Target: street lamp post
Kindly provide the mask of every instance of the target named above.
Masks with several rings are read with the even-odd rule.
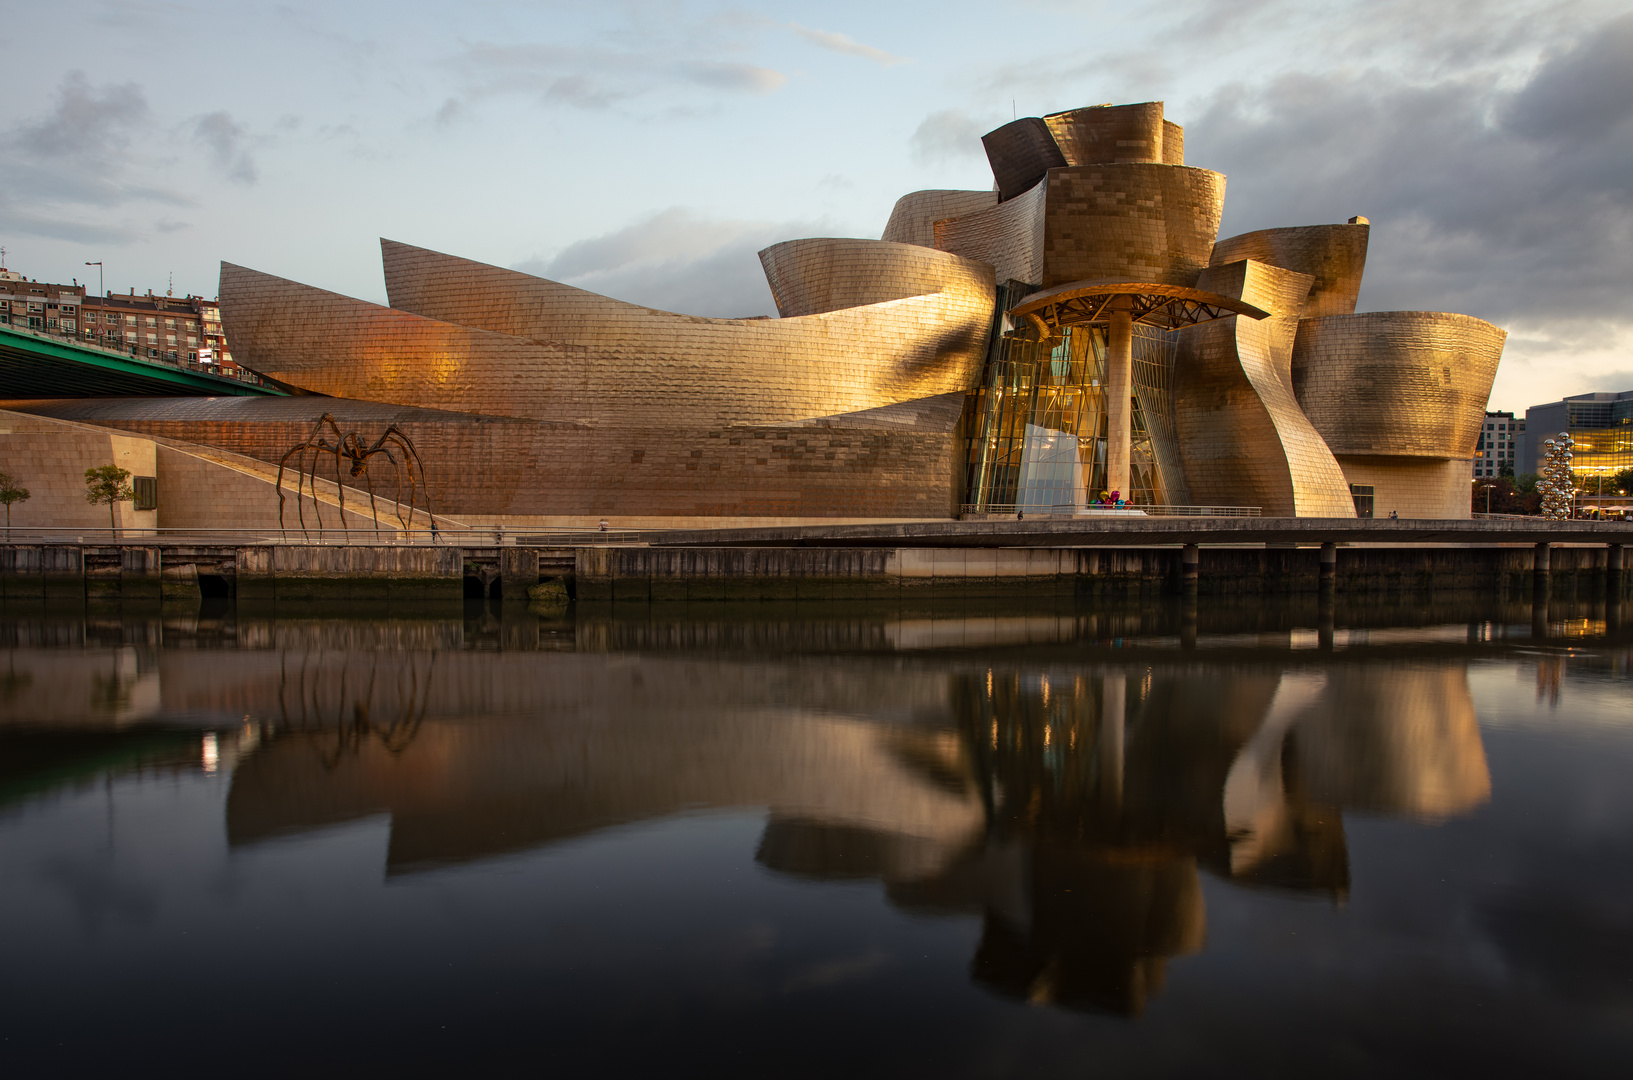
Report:
[[[103,261],[86,261],[84,265],[89,266],[94,265],[98,267],[99,271],[99,290],[98,295],[100,299],[105,297],[105,293],[103,290],[104,283],[103,276]]]

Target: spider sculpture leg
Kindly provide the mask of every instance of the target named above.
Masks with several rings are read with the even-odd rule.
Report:
[[[403,467],[409,473],[410,485],[409,509],[411,522],[413,510],[417,508],[420,490],[424,482],[424,469],[423,464],[410,438],[394,424],[387,428],[375,445],[377,449],[388,444],[397,446],[402,450],[404,458]],[[434,535],[436,531],[435,517],[429,494],[429,487],[425,486],[425,509]],[[399,498],[399,510],[402,503]]]
[[[305,448],[303,444],[286,452],[280,460],[275,488],[278,496],[280,531],[286,531],[284,514],[286,498],[282,487],[284,475],[289,458],[302,452]],[[297,477],[299,474],[299,469],[297,464]],[[300,497],[297,493],[297,503]]]

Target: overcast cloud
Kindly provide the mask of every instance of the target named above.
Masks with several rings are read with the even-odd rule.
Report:
[[[1169,117],[1186,127],[1188,162],[1229,174],[1224,232],[1370,216],[1374,228],[1363,307],[1464,310],[1512,331],[1493,401],[1509,409],[1590,388],[1633,388],[1633,190],[1633,15],[1611,0],[1166,0],[1162,3],[1025,0],[796,4],[777,0],[463,3],[287,0],[277,6],[70,0],[8,10],[8,61],[9,125],[0,122],[0,237],[12,266],[42,280],[82,275],[84,260],[105,260],[111,287],[159,287],[174,270],[179,288],[213,295],[222,258],[373,300],[384,300],[375,241],[382,234],[501,265],[519,266],[639,303],[714,316],[771,312],[756,250],[801,235],[878,236],[896,198],[917,188],[990,188],[979,135],[1011,118],[1099,103],[1165,99]]]
[[[823,234],[822,223],[769,223],[698,218],[684,208],[669,208],[607,234],[576,242],[548,259],[526,260],[513,268],[654,308],[713,317],[746,317],[778,314],[756,253],[766,246],[790,237]]]

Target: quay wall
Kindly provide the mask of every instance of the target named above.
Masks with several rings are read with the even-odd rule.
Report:
[[[577,548],[574,596],[586,601],[806,600],[887,597],[1065,596],[1144,597],[1183,591],[1188,583],[1181,548],[674,548]],[[1324,576],[1320,549],[1263,547],[1200,548],[1195,586],[1204,595],[1318,592],[1326,580],[1342,592],[1473,589],[1528,590],[1536,583],[1533,547],[1468,547],[1338,548],[1334,572]],[[1552,547],[1545,580],[1563,585],[1602,585],[1609,574],[1606,546]],[[1627,588],[1618,572],[1615,587]]]
[[[577,600],[595,603],[724,600],[808,600],[937,597],[1152,597],[1195,589],[1202,595],[1298,594],[1329,587],[1345,593],[1488,589],[1507,594],[1546,582],[1552,587],[1628,590],[1619,566],[1620,546],[1553,546],[1539,575],[1531,545],[1338,547],[1325,567],[1320,547],[1204,547],[1195,551],[1194,572],[1180,546],[1039,548],[783,547],[576,547],[337,544],[184,545],[137,541],[118,545],[18,544],[0,546],[0,598],[11,599],[178,598],[218,595],[250,600],[355,600],[411,602],[481,597],[525,600],[531,586],[560,579]]]

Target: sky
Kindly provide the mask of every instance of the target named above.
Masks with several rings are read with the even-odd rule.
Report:
[[[878,237],[897,197],[919,188],[991,188],[979,135],[1007,120],[1090,104],[1159,100],[1186,131],[1187,163],[1228,175],[1222,234],[1367,216],[1374,224],[1360,310],[1445,310],[1477,315],[1510,331],[1490,407],[1515,410],[1577,392],[1633,389],[1633,15],[1624,3],[1478,0],[1177,0],[1113,3],[1049,0],[829,3],[334,1],[257,4],[144,0],[3,0],[8,108],[0,119],[0,240],[9,267],[39,280],[95,282],[100,259],[108,289],[215,295],[222,260],[382,303],[381,236],[538,274],[638,303],[712,317],[776,313],[755,253],[772,242],[809,236]]]

